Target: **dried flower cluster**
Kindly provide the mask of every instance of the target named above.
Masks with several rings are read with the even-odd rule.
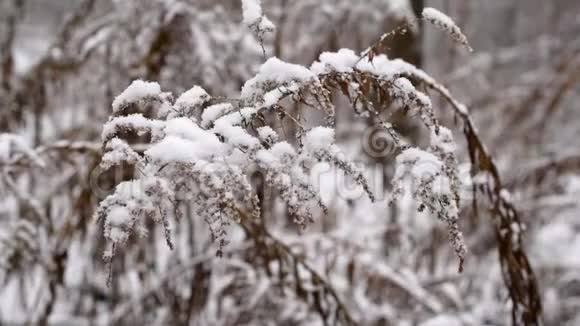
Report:
[[[143,193],[132,194],[133,186],[140,184],[136,180],[121,183],[113,194],[100,204],[99,215],[105,222],[105,234],[115,248],[125,243],[132,233],[142,234],[143,219],[150,217],[164,226],[167,242],[172,247],[167,204],[173,203],[177,212],[175,193],[179,192],[194,203],[196,215],[208,222],[213,238],[219,242],[219,256],[226,243],[227,227],[233,222],[241,223],[245,215],[255,220],[260,217],[260,203],[250,183],[250,175],[256,171],[264,175],[266,184],[276,189],[294,221],[303,228],[315,219],[312,208],[318,205],[324,214],[328,209],[313,186],[309,170],[318,162],[326,162],[335,166],[354,179],[373,201],[375,197],[363,174],[341,151],[335,143],[333,123],[335,109],[329,97],[334,88],[339,88],[360,112],[367,111],[374,115],[389,103],[399,101],[400,106],[419,116],[432,133],[429,152],[405,145],[397,159],[397,171],[394,178],[395,198],[403,191],[408,168],[414,181],[413,195],[420,205],[448,224],[450,239],[462,265],[466,250],[458,224],[458,190],[457,162],[454,155],[455,145],[450,131],[439,126],[428,97],[416,89],[405,76],[431,80],[424,72],[401,60],[389,60],[385,55],[377,55],[371,59],[357,56],[353,51],[344,49],[334,53],[326,52],[309,68],[272,58],[263,64],[257,75],[243,85],[240,102],[211,104],[212,97],[197,85],[173,101],[171,94],[163,93],[157,84],[136,80],[113,102],[114,115],[104,127],[102,138],[106,152],[101,167],[106,168],[122,162],[136,166],[135,178],[143,182]],[[299,129],[297,147],[285,141],[268,125],[263,125],[264,117],[270,112],[285,112],[282,102],[285,98],[317,108],[325,114],[328,127],[319,126],[306,130],[298,120],[294,120]],[[120,136],[135,135],[143,137],[146,133],[151,145],[142,155],[135,152]],[[154,108],[149,118],[141,113],[120,115],[119,105]],[[399,138],[394,129],[390,128],[393,137]]]

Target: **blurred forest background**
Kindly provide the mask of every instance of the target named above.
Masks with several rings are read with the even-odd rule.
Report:
[[[242,228],[232,226],[223,258],[216,258],[208,226],[187,206],[182,220],[173,227],[175,249],[167,249],[162,228],[151,225],[149,238],[133,240],[112,262],[112,286],[107,286],[108,269],[102,258],[104,247],[103,226],[92,217],[97,206],[119,178],[118,172],[100,175],[98,192],[91,177],[102,156],[101,131],[111,112],[111,101],[135,79],[156,81],[176,95],[198,84],[214,96],[237,98],[244,82],[253,77],[264,60],[260,42],[243,24],[240,0],[1,0],[0,13],[0,323],[55,324],[322,325],[316,298],[300,293],[309,289],[283,285],[284,276],[273,275],[247,242]],[[580,2],[576,0],[361,0],[263,0],[263,9],[277,29],[262,40],[268,55],[309,67],[322,52],[349,48],[360,53],[386,32],[420,15],[423,7],[434,7],[451,16],[468,38],[474,52],[463,51],[446,34],[421,22],[393,39],[384,52],[391,58],[401,58],[427,71],[469,108],[474,124],[492,156],[525,228],[523,248],[532,265],[542,303],[541,317],[545,325],[580,325],[580,107]],[[265,222],[276,236],[313,267],[334,289],[358,325],[504,325],[512,322],[513,305],[507,285],[502,273],[492,214],[483,205],[476,209],[467,186],[459,220],[469,249],[464,272],[458,273],[453,251],[448,245],[443,224],[402,204],[391,207],[329,192],[324,196],[331,210],[302,231],[292,223],[274,199]],[[336,143],[352,158],[386,165],[385,189],[389,189],[394,157],[371,157],[360,148],[370,126],[352,118],[347,103],[337,99]],[[418,125],[402,116],[395,116],[397,130],[415,143],[425,142],[425,134]],[[444,99],[432,98],[438,118],[460,135],[461,129]],[[23,137],[34,153],[19,156],[9,150],[10,134]],[[470,171],[467,144],[458,136],[460,170]],[[464,181],[478,187],[467,171]],[[39,167],[30,157],[38,157],[45,163]]]

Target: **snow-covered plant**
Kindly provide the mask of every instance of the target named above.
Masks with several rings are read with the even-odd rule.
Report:
[[[287,324],[507,324],[537,324],[542,317],[541,295],[545,296],[549,322],[574,320],[575,250],[577,243],[572,175],[558,176],[578,168],[577,154],[558,155],[557,141],[577,135],[570,127],[566,138],[554,133],[535,146],[544,117],[554,117],[565,93],[573,89],[579,57],[566,52],[566,42],[498,51],[497,57],[481,53],[470,60],[465,52],[441,65],[447,56],[429,53],[432,34],[414,38],[432,25],[466,49],[471,49],[466,36],[450,17],[434,9],[413,7],[406,0],[176,1],[79,1],[36,61],[19,59],[21,40],[29,31],[18,26],[29,6],[18,0],[2,3],[0,26],[0,131],[14,133],[0,135],[0,279],[5,286],[0,291],[0,322],[42,324],[185,324],[220,325]],[[551,58],[555,44],[562,52],[562,61],[553,70],[539,63],[532,78],[522,68],[522,84],[497,91],[514,78],[490,79],[491,71],[507,72],[522,55]],[[369,154],[361,142],[371,129],[388,142],[385,150]],[[417,66],[447,75],[441,80],[474,107],[493,97],[493,101],[470,112],[449,90]],[[540,254],[535,275],[525,250]],[[530,247],[521,240],[526,229],[539,240]],[[543,153],[543,159],[528,163],[533,152]],[[535,277],[549,286],[539,293]],[[461,69],[448,76],[448,63]],[[483,120],[487,127],[479,132],[474,126]],[[545,214],[565,208],[568,214]],[[473,88],[474,93],[464,97],[464,88]],[[537,100],[539,110],[526,110]],[[483,143],[496,137],[489,149]],[[100,182],[108,186],[104,197]],[[427,42],[420,51],[419,38]],[[393,194],[386,202],[384,192]]]
[[[264,35],[275,31],[275,26],[270,19],[267,18],[262,12],[261,0],[242,0],[243,22],[246,26],[250,28],[259,41],[261,46],[264,58],[266,58],[266,51],[264,45]]]
[[[456,147],[451,131],[440,126],[438,135],[434,129],[431,136],[431,145],[427,151],[415,148],[404,149],[401,154],[397,156],[397,167],[393,181],[394,190],[392,201],[398,198],[406,191],[411,191],[414,199],[419,203],[418,210],[422,211],[426,208],[441,220],[448,224],[449,239],[453,245],[455,251],[460,260],[459,271],[463,270],[463,261],[467,251],[462,234],[459,228],[459,193],[460,183],[455,155]],[[410,186],[404,181],[408,175],[411,179],[410,189],[404,190]]]
[[[423,9],[422,14],[422,18],[448,34],[453,38],[453,40],[465,47],[468,51],[474,51],[469,44],[468,40],[461,30],[450,17],[435,8],[428,7]]]
[[[233,105],[219,104],[202,107],[211,97],[197,85],[173,101],[152,82],[134,81],[113,103],[114,112],[120,114],[122,107],[148,105],[157,102],[157,112],[149,119],[138,113],[112,116],[103,129],[102,137],[106,151],[100,166],[105,170],[115,165],[126,163],[135,166],[137,180],[121,182],[113,193],[102,202],[97,215],[105,224],[105,236],[112,242],[112,249],[105,254],[108,261],[114,253],[115,249],[124,244],[133,233],[141,235],[146,234],[144,226],[146,219],[151,218],[164,226],[168,245],[172,247],[168,216],[169,206],[179,200],[192,200],[200,217],[208,223],[214,239],[220,240],[219,255],[227,242],[225,238],[227,226],[234,221],[239,223],[246,214],[257,220],[260,214],[259,204],[247,176],[256,169],[263,171],[266,181],[278,190],[294,220],[303,227],[314,219],[311,209],[314,205],[327,210],[309,181],[309,167],[318,161],[327,160],[354,177],[372,195],[362,174],[340,154],[340,150],[334,143],[334,130],[327,127],[317,127],[305,132],[302,145],[297,148],[285,141],[279,141],[278,133],[266,126],[260,127],[256,133],[250,133],[248,128],[254,124],[260,112],[274,106],[284,94],[276,94],[284,84],[297,92],[299,88],[295,71],[300,67],[277,61],[278,67],[289,67],[289,71],[271,69],[268,62],[258,75],[243,88],[248,91],[246,103],[254,102],[254,106],[234,109]],[[141,155],[133,150],[127,140],[120,138],[131,134],[148,136],[152,145]],[[307,68],[301,69],[313,79],[301,79],[312,83],[316,77]],[[196,116],[201,116],[202,124],[198,124]]]
[[[325,162],[335,166],[351,177],[364,189],[371,200],[375,198],[364,176],[336,145],[334,128],[335,110],[330,94],[339,90],[349,99],[358,114],[365,112],[382,121],[382,112],[393,104],[419,117],[431,133],[431,145],[426,151],[407,144],[400,146],[394,183],[396,196],[403,192],[403,185],[409,169],[414,185],[412,191],[421,211],[426,207],[437,217],[448,224],[449,236],[462,268],[466,249],[458,223],[459,206],[457,164],[452,133],[439,125],[429,98],[414,87],[409,79],[433,81],[425,72],[399,59],[392,60],[383,55],[357,55],[351,50],[343,49],[336,52],[326,52],[309,68],[272,57],[261,66],[258,73],[243,85],[240,100],[229,103],[215,99],[197,85],[174,100],[170,93],[164,93],[157,83],[137,80],[113,101],[113,115],[105,125],[102,136],[105,153],[101,166],[107,168],[115,164],[126,163],[135,166],[135,180],[120,182],[114,193],[101,202],[97,216],[104,222],[106,236],[113,248],[104,255],[108,262],[119,246],[124,245],[133,234],[145,235],[144,224],[148,217],[163,225],[167,242],[172,248],[170,219],[168,212],[172,211],[176,221],[180,215],[176,200],[189,200],[195,207],[196,217],[205,220],[219,246],[218,253],[220,257],[227,242],[227,228],[232,223],[251,223],[260,218],[260,203],[249,177],[255,171],[262,173],[267,184],[277,190],[293,220],[303,228],[314,221],[313,207],[319,206],[324,214],[328,211],[308,177],[314,163]],[[285,108],[286,99],[309,106],[322,112],[325,118],[322,126],[305,127],[300,117],[292,117]],[[297,145],[281,139],[271,126],[263,125],[270,114],[290,117],[297,128]],[[244,1],[244,22],[263,20],[258,1]],[[145,139],[151,146],[141,154],[131,149],[131,139]],[[387,127],[394,139],[400,139],[395,130]],[[143,108],[149,108],[145,118]],[[187,198],[175,198],[181,194]]]
[[[261,0],[242,0],[243,22],[249,27],[261,38],[265,32],[273,32],[275,28],[274,24],[264,15],[263,16],[262,11]]]

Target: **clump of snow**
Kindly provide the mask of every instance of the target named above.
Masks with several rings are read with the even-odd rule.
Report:
[[[310,70],[314,73],[318,75],[333,72],[345,73],[352,72],[354,67],[359,60],[359,56],[355,54],[354,50],[346,49],[341,49],[337,52],[323,52],[319,57],[319,61],[312,64]]]
[[[273,168],[274,167],[279,163],[275,156],[273,156],[269,150],[261,149],[263,150],[259,150],[256,154],[256,158],[258,162],[265,166]]]
[[[268,108],[278,104],[282,98],[294,92],[298,91],[298,85],[291,85],[287,87],[285,86],[281,86],[274,89],[264,94],[263,99],[262,107]]]
[[[406,78],[402,77],[396,79],[393,83],[392,93],[394,97],[400,99],[403,103],[403,104],[408,106],[412,105],[413,100],[417,99],[416,90],[412,83]]]
[[[231,112],[234,109],[231,103],[221,103],[217,104],[205,108],[201,116],[201,126],[205,128],[209,128],[211,124],[220,117]]]
[[[267,32],[273,32],[275,29],[276,28],[273,22],[270,21],[266,16],[262,16],[262,18],[259,23],[257,29],[258,31],[262,33]]]
[[[288,142],[283,141],[275,144],[268,150],[264,149],[258,151],[256,155],[256,160],[264,166],[269,168],[278,169],[282,164],[290,162],[296,156],[296,152],[294,148]]]
[[[403,103],[403,104],[412,108],[417,107],[424,111],[430,111],[432,106],[431,101],[427,95],[417,90],[407,78],[401,77],[396,79],[393,83],[392,93],[394,97],[399,98]],[[430,112],[420,112],[424,115],[430,115]]]
[[[426,107],[430,108],[432,105],[432,103],[430,99],[425,93],[418,91],[416,91],[415,94],[417,99],[417,103],[419,103],[421,107]]]
[[[254,30],[257,34],[262,34],[266,32],[271,32],[275,30],[275,25],[263,14],[261,4],[261,0],[242,0],[243,23]]]
[[[382,78],[390,80],[400,76],[417,76],[419,79],[424,80],[430,83],[435,83],[435,80],[422,70],[411,64],[401,59],[390,60],[387,56],[382,54],[383,55],[374,56],[371,61],[367,56],[357,63],[356,68],[361,71],[370,73]]]
[[[212,130],[212,132],[219,134],[225,138],[229,144],[235,147],[244,148],[253,148],[259,145],[259,140],[246,132],[246,130],[239,126],[235,126],[225,119],[222,118],[215,121],[214,127]]]
[[[151,158],[156,161],[161,162],[188,162],[192,163],[197,161],[199,159],[212,154],[213,150],[207,150],[203,147],[195,146],[202,144],[175,136],[168,136],[154,145],[145,152],[146,156]]]
[[[197,126],[197,124],[191,120],[187,118],[176,118],[168,120],[165,124],[164,131],[166,135],[172,135],[191,140],[196,140],[206,135],[207,131],[203,130]]]
[[[428,7],[422,11],[422,15],[423,19],[432,24],[436,27],[445,32],[449,34],[454,40],[462,45],[471,52],[473,50],[470,46],[466,37],[461,30],[450,17],[434,8]]]
[[[108,222],[114,227],[120,227],[129,222],[131,217],[129,212],[127,208],[122,206],[116,206],[109,211],[109,215],[107,217]],[[118,239],[117,241],[113,240],[113,241],[118,242]]]
[[[263,78],[280,83],[285,82],[289,80],[297,80],[302,81],[314,78],[314,74],[304,67],[300,65],[287,63],[275,57],[272,57],[266,62],[262,65],[259,71],[259,75]]]
[[[434,8],[430,7],[427,7],[423,9],[422,14],[423,18],[428,20],[432,20],[443,26],[450,26],[455,25],[454,21],[448,16],[440,11]]]
[[[287,142],[286,141],[282,141],[275,144],[270,150],[272,154],[276,157],[280,159],[284,159],[286,157],[292,157],[296,155],[296,151],[295,151],[294,147]]]
[[[266,84],[275,84],[272,86],[283,86],[295,81],[299,82],[303,82],[316,79],[316,75],[308,69],[300,65],[285,62],[275,57],[272,57],[265,62],[260,68],[258,74],[254,77],[246,82],[242,88],[241,93],[241,98],[255,100],[257,96],[261,96],[263,93],[263,87],[270,86]]]
[[[260,139],[261,140],[267,143],[273,143],[278,141],[278,134],[269,126],[264,126],[257,129],[258,135]]]
[[[445,153],[455,153],[457,149],[457,146],[454,140],[453,136],[452,131],[447,128],[443,127],[438,127],[438,134],[435,129],[436,128],[432,128],[431,132],[430,141],[431,146],[438,148]]]
[[[415,88],[410,81],[406,78],[401,77],[395,80],[394,84],[396,87],[398,89],[405,94],[415,92]]]
[[[247,26],[254,24],[262,17],[262,13],[261,0],[242,0],[243,21]]]
[[[399,77],[393,81],[393,87],[389,89],[389,91],[393,97],[401,101],[404,107],[411,109],[413,113],[417,112],[425,124],[429,127],[434,127],[438,131],[438,122],[432,109],[432,105],[431,101],[427,95],[415,89],[412,83],[406,77]],[[409,75],[413,75],[417,73],[421,73],[419,70],[409,65],[406,72],[401,71],[401,74]],[[395,77],[398,75],[396,72]]]
[[[202,88],[198,86],[194,86],[194,87],[187,91],[182,94],[175,102],[175,106],[179,108],[196,107],[200,106],[206,102],[210,99],[210,95]]]
[[[403,151],[403,152],[396,157],[397,167],[395,175],[395,179],[409,172],[411,173],[414,178],[421,179],[427,177],[433,177],[442,171],[443,163],[433,154],[417,148],[412,147]],[[409,170],[409,165],[412,168]]]
[[[116,137],[107,142],[106,147],[106,151],[103,156],[101,162],[100,166],[104,169],[108,169],[112,166],[118,165],[124,162],[132,163],[133,164],[140,161],[140,157],[125,141]]]
[[[138,132],[138,134],[143,134],[150,131],[153,137],[154,138],[162,133],[161,132],[164,126],[164,121],[154,120],[146,118],[141,114],[132,114],[127,116],[121,116],[113,118],[104,125],[101,137],[104,142],[110,139],[120,130],[132,130]]]
[[[219,122],[226,122],[231,125],[235,126],[239,125],[243,125],[250,122],[252,118],[258,111],[255,107],[245,107],[236,112],[232,112],[216,120],[214,124],[217,124],[219,120]]]
[[[161,88],[159,84],[155,82],[149,82],[141,80],[135,80],[119,95],[115,98],[112,104],[113,110],[114,113],[118,112],[122,107],[128,104],[133,103],[146,98],[154,98],[161,94]]]
[[[222,154],[225,149],[223,145],[215,134],[201,128],[191,120],[187,118],[178,118],[167,121],[164,131],[167,136],[159,142],[155,144],[144,153],[149,157],[160,162],[170,162],[174,161],[189,162],[194,162],[198,160],[207,160],[213,155]]]
[[[312,129],[306,133],[304,141],[304,145],[306,149],[310,152],[315,152],[324,149],[328,149],[334,142],[335,133],[332,128],[324,127],[319,126]]]

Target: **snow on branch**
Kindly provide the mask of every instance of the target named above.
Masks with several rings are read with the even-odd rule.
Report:
[[[469,44],[468,40],[461,30],[450,17],[436,9],[428,7],[422,11],[422,17],[418,20],[423,20],[429,23],[448,34],[451,38],[472,53],[473,50]],[[373,59],[373,57],[380,54],[381,50],[387,41],[392,41],[399,35],[403,35],[416,26],[417,19],[410,20],[391,31],[382,35],[379,39],[364,51],[362,53],[361,57]]]
[[[141,80],[134,80],[131,84],[127,89],[115,98],[112,104],[113,112],[116,113],[120,110],[125,106],[129,104],[138,102],[140,100],[148,98],[155,98],[161,93],[161,89],[159,84],[155,82],[149,82]]]
[[[276,27],[262,12],[261,0],[242,0],[243,23],[251,29],[258,39],[262,48],[264,59],[266,58],[266,51],[264,47],[264,43],[263,39],[265,33],[273,32]]]
[[[271,32],[274,31],[275,27],[274,25],[262,12],[261,0],[242,0],[243,20],[244,24],[251,28],[255,31],[259,33]]]
[[[432,24],[436,27],[450,35],[454,40],[463,46],[469,51],[472,52],[473,50],[469,44],[468,40],[461,30],[450,17],[434,8],[428,7],[422,11],[422,16],[424,20]]]
[[[205,90],[199,86],[194,86],[189,90],[183,93],[175,102],[173,106],[173,110],[169,113],[169,117],[176,117],[180,116],[185,117],[193,117],[195,111],[200,109],[202,105],[208,102],[211,98],[209,94]]]
[[[315,80],[316,79],[316,75],[306,68],[300,65],[285,62],[275,57],[272,57],[265,62],[260,68],[258,74],[254,77],[246,82],[242,88],[241,93],[242,99],[253,101],[260,101],[263,97],[266,91],[272,90],[280,86],[289,86],[295,83],[302,83]]]

